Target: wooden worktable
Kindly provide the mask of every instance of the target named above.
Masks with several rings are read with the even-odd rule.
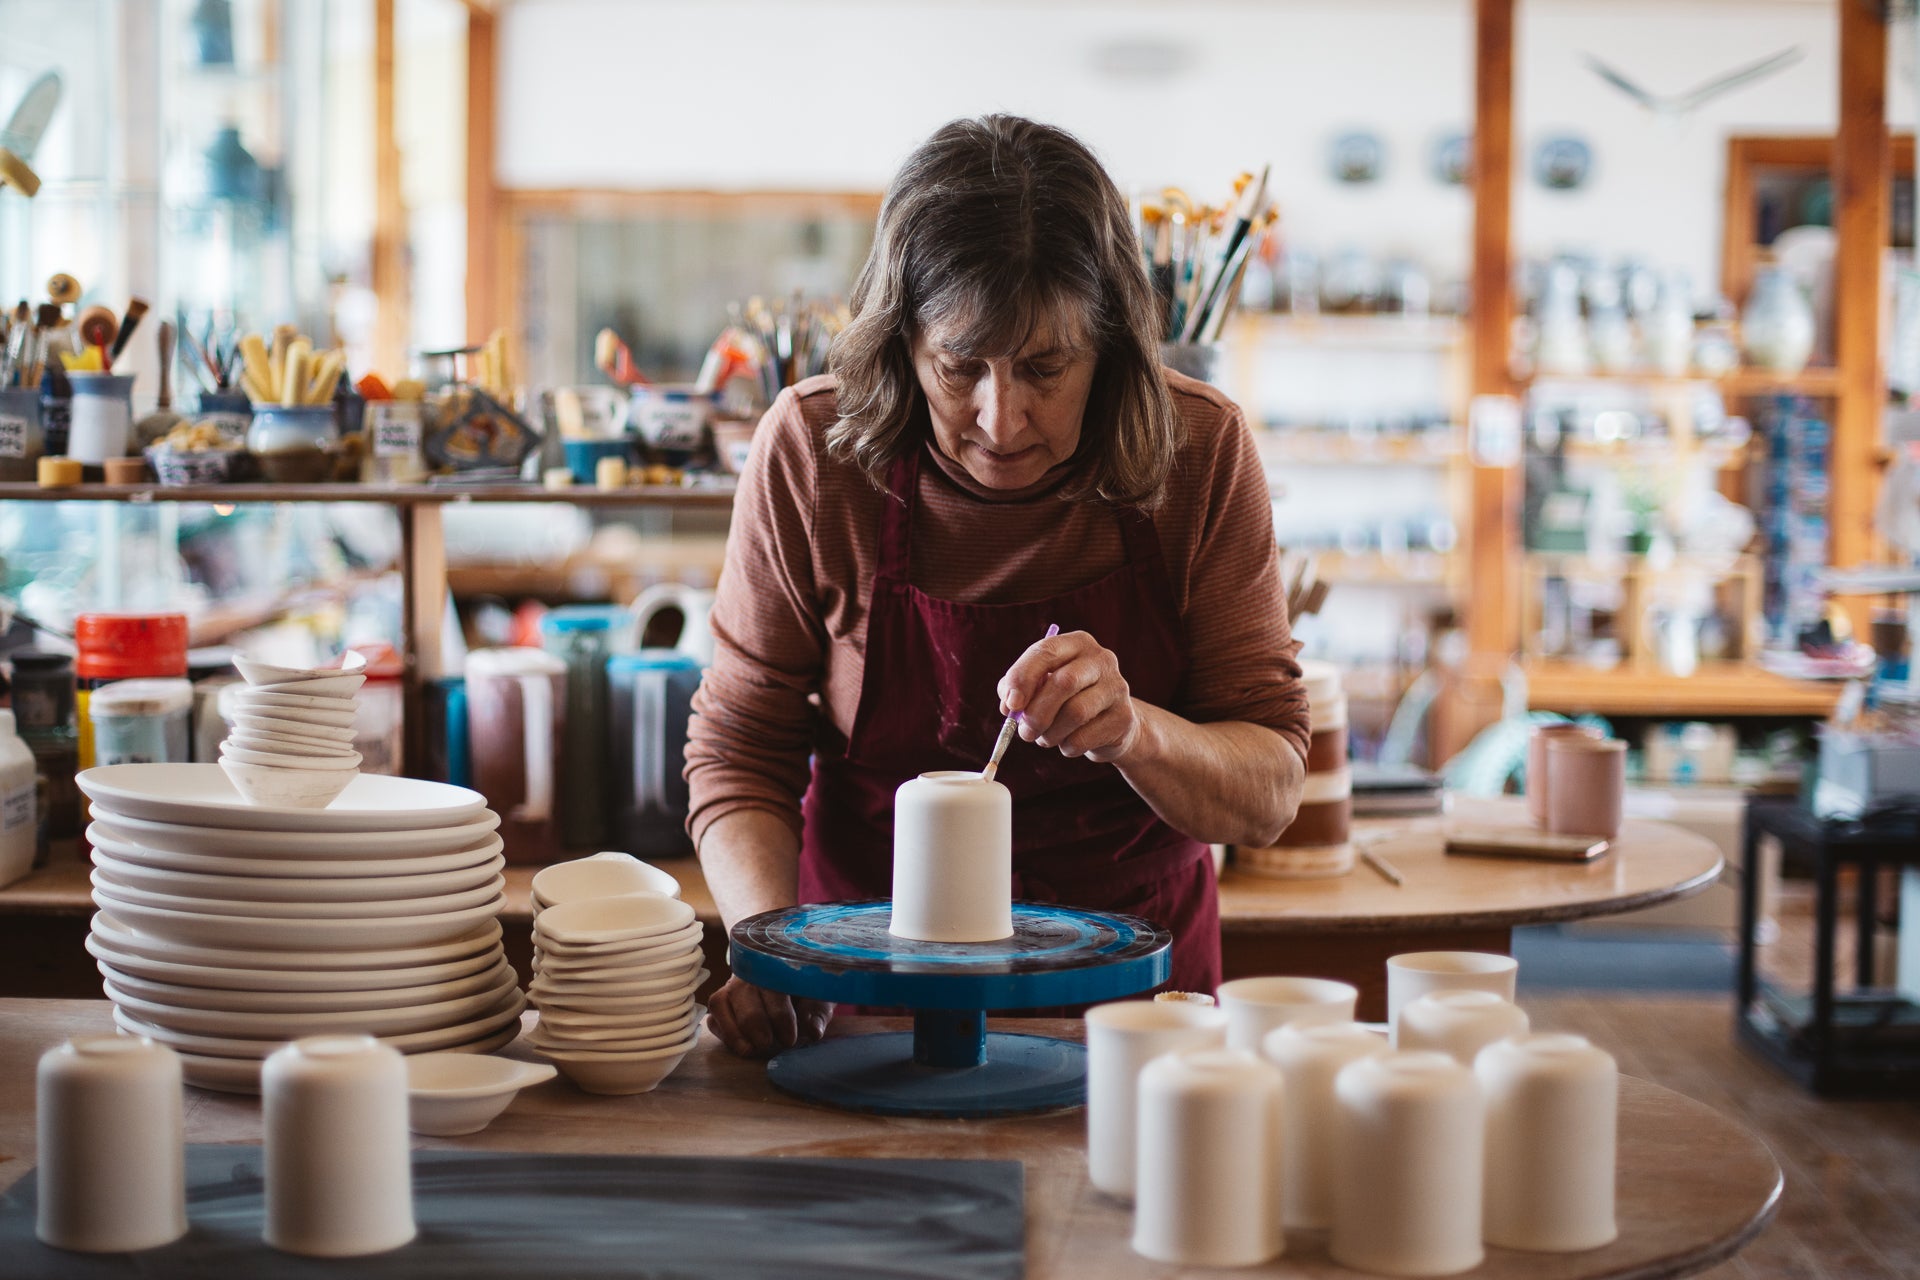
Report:
[[[1360,987],[1362,1017],[1384,1018],[1385,958],[1403,951],[1457,949],[1508,952],[1513,926],[1580,919],[1632,910],[1696,893],[1717,878],[1723,861],[1711,841],[1662,822],[1629,819],[1612,853],[1590,864],[1450,857],[1441,852],[1447,825],[1521,825],[1527,820],[1520,799],[1456,799],[1451,814],[1356,821],[1353,835],[1400,870],[1406,884],[1396,887],[1363,864],[1343,878],[1307,881],[1266,879],[1228,868],[1220,882],[1223,959],[1226,977],[1282,972],[1338,978]],[[73,996],[98,994],[98,976],[80,944],[93,909],[88,893],[88,865],[72,854],[0,893],[0,991],[22,995]],[[705,943],[715,986],[725,973],[725,935],[697,861],[687,857],[659,863],[681,882],[683,896],[709,926]],[[529,885],[534,868],[508,868],[504,921],[508,954],[525,980],[531,968]]]
[[[1032,1279],[1171,1277],[1178,1269],[1141,1259],[1128,1249],[1129,1211],[1093,1189],[1086,1179],[1083,1112],[1077,1110],[1005,1120],[961,1121],[879,1118],[815,1108],[778,1094],[766,1083],[763,1065],[734,1058],[707,1038],[653,1094],[610,1099],[583,1094],[561,1079],[528,1091],[483,1133],[457,1139],[414,1138],[415,1147],[608,1154],[1019,1159],[1027,1170],[1027,1272]],[[1643,1279],[1693,1274],[1733,1254],[1763,1227],[1777,1203],[1782,1175],[1763,1143],[1698,1102],[1631,1077],[1622,1081],[1618,1241],[1602,1249],[1575,1255],[1523,1254],[1494,1249],[1470,1277],[1555,1280],[1634,1276]],[[0,1187],[10,1185],[35,1159],[32,1095],[35,1063],[40,1053],[74,1034],[112,1032],[105,1001],[0,1000]],[[187,1089],[186,1127],[190,1143],[258,1143],[263,1135],[257,1100]],[[1351,1278],[1325,1258],[1324,1233],[1290,1233],[1285,1258],[1235,1275]],[[1053,1022],[1020,1028],[1078,1038],[1078,1022]],[[845,1019],[841,1032],[897,1025],[891,1020]],[[523,1040],[507,1052],[535,1059]]]

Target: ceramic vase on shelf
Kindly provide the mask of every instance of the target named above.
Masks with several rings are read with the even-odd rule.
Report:
[[[1742,345],[1749,363],[1778,374],[1793,375],[1805,368],[1814,348],[1816,337],[1813,309],[1797,284],[1783,268],[1764,267],[1756,277],[1751,294],[1741,316]]]
[[[1678,377],[1687,374],[1693,359],[1695,333],[1690,284],[1685,274],[1676,272],[1668,276],[1661,284],[1656,307],[1642,320],[1642,336],[1647,363],[1656,372],[1665,376]]]

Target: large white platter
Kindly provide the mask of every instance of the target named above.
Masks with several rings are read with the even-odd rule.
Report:
[[[239,857],[178,852],[120,838],[117,827],[97,820],[88,829],[87,840],[95,848],[124,863],[158,871],[227,877],[314,879],[345,878],[382,878],[435,874],[474,868],[491,861],[504,847],[498,835],[485,835],[478,844],[448,853],[374,860]]]
[[[427,1004],[378,1010],[247,1012],[184,1008],[139,998],[109,982],[103,985],[108,998],[128,1014],[167,1030],[201,1035],[259,1040],[283,1040],[309,1035],[359,1032],[378,1035],[396,1035],[436,1031],[497,1012],[517,983],[510,971],[501,982],[482,992]]]
[[[109,984],[131,996],[174,1008],[257,1013],[363,1011],[422,1006],[492,991],[513,973],[503,954],[480,970],[449,980],[358,991],[238,990],[153,980],[102,958],[98,966]]]
[[[369,921],[389,919],[430,917],[457,912],[503,900],[504,877],[496,874],[483,884],[464,891],[413,899],[373,899],[354,901],[250,901],[153,892],[112,883],[98,867],[90,875],[97,901],[107,906],[101,895],[110,895],[112,903],[214,917],[271,919],[292,922],[333,921]]]
[[[257,1059],[221,1057],[179,1052],[186,1083],[213,1091],[256,1095],[260,1089],[261,1061]],[[516,1021],[472,1041],[442,1047],[442,1051],[473,1053],[489,1053],[505,1046],[517,1038],[522,1027]],[[411,1052],[427,1052],[431,1050],[414,1050]]]
[[[493,882],[504,866],[504,858],[498,853],[486,861],[463,869],[419,875],[350,876],[317,878],[201,874],[152,868],[114,856],[105,845],[96,844],[91,854],[97,875],[110,884],[156,893],[253,903],[264,902],[309,903],[329,902],[350,903],[414,900],[467,892]]]
[[[134,930],[196,948],[237,948],[267,953],[281,947],[289,951],[347,951],[365,967],[365,950],[420,948],[463,938],[482,922],[496,917],[504,904],[503,896],[467,910],[436,914],[348,920],[302,920],[247,916],[210,915],[155,908],[131,903],[97,887],[93,890],[96,902]],[[353,967],[343,961],[337,967]]]
[[[515,1022],[526,1006],[524,997],[516,988],[504,994],[497,1007],[483,1014],[431,1030],[379,1036],[381,1040],[404,1053],[435,1050],[469,1042]],[[144,1035],[178,1050],[217,1057],[264,1059],[288,1038],[240,1038],[191,1034],[156,1026],[116,1006],[112,1014],[118,1027],[134,1035]]]
[[[486,810],[472,820],[448,827],[360,832],[274,832],[149,821],[118,812],[109,802],[95,802],[93,829],[103,829],[110,839],[149,850],[203,857],[235,857],[261,861],[288,861],[300,859],[370,862],[444,856],[478,847],[491,837],[499,825],[498,815]],[[368,874],[368,870],[354,870],[348,874]]]
[[[75,779],[84,794],[115,812],[152,821],[265,831],[312,832],[368,832],[446,827],[478,821],[486,800],[477,792],[445,783],[361,773],[327,807],[319,809],[256,806],[243,799],[217,764],[116,764],[84,770]]]
[[[272,993],[369,992],[447,982],[491,969],[503,957],[497,920],[465,940],[424,949],[370,953],[259,952],[185,947],[133,932],[104,912],[98,912],[85,946],[96,959],[150,981],[218,990]],[[343,962],[357,967],[339,968]]]

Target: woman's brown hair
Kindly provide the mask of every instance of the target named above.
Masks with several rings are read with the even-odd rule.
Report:
[[[1049,320],[1065,324],[1096,347],[1098,362],[1082,428],[1075,482],[1067,496],[1152,507],[1161,496],[1179,442],[1177,421],[1160,363],[1153,299],[1123,196],[1087,147],[1063,130],[1005,114],[949,122],[909,156],[890,186],[880,211],[874,244],[850,297],[851,321],[834,342],[828,367],[838,378],[839,420],[826,435],[830,456],[856,465],[877,485],[884,485],[892,461],[921,443],[914,429],[924,399],[910,355],[914,336],[936,323],[958,328],[962,353],[985,357],[1015,354]]]

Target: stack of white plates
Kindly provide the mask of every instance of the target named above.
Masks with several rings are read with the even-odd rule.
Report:
[[[257,1090],[260,1061],[290,1038],[329,1032],[373,1033],[404,1052],[452,1049],[485,1052],[513,1039],[525,1002],[503,952],[497,916],[505,899],[498,822],[478,793],[440,783],[361,774],[325,809],[249,805],[216,764],[137,764],[88,769],[77,780],[92,803],[93,895],[99,908],[87,946],[99,963],[119,1026],[180,1050],[189,1083],[235,1091]]]
[[[695,995],[709,973],[701,965],[701,926],[691,905],[661,894],[642,892],[556,904],[543,909],[533,923],[535,976],[530,993],[541,1014],[531,1042],[584,1090],[605,1093],[636,1093],[651,1090],[674,1069],[694,1044],[702,1011],[695,1005]]]

